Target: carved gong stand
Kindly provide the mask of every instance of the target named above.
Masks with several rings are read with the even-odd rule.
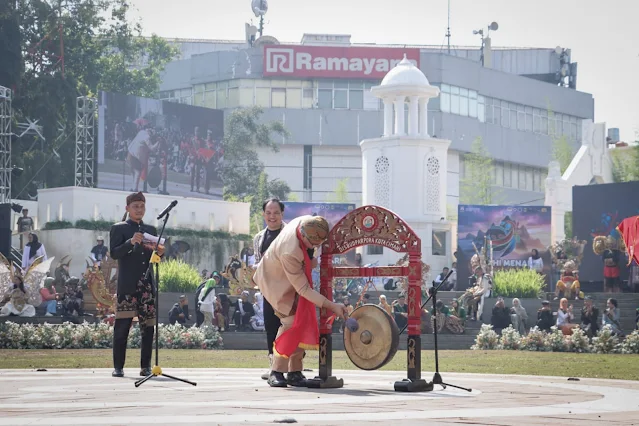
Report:
[[[408,327],[407,350],[407,379],[395,382],[394,387],[395,391],[416,392],[432,390],[432,384],[421,378],[421,283],[422,279],[421,240],[416,234],[399,216],[388,210],[378,206],[368,205],[359,208],[347,214],[334,226],[322,248],[320,272],[320,293],[332,302],[332,282],[334,278],[377,277],[398,277],[403,276],[408,278]],[[409,266],[353,267],[341,267],[333,266],[333,256],[342,254],[357,247],[366,245],[379,245],[400,253],[408,254]],[[332,325],[327,323],[331,313],[324,309],[320,309],[319,376],[308,380],[308,386],[315,388],[338,388],[343,386],[343,380],[332,376]]]

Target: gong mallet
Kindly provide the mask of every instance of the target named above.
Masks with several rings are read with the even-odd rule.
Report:
[[[455,385],[444,383],[439,371],[438,354],[438,334],[437,330],[436,307],[437,299],[436,295],[440,287],[446,283],[453,272],[452,269],[438,286],[433,286],[430,290],[428,299],[421,305],[420,314],[421,316],[421,311],[432,298],[433,310],[436,313],[433,316],[434,339],[435,355],[435,364],[436,370],[432,381],[433,385],[437,384],[442,386],[444,389],[448,386],[469,392],[473,392],[471,388],[466,388]],[[400,331],[400,335],[405,331],[408,326],[408,324]]]

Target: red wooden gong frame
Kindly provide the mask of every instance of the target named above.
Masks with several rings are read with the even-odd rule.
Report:
[[[421,240],[413,230],[395,213],[379,206],[367,205],[348,213],[332,228],[326,241],[322,247],[320,270],[320,293],[332,301],[332,282],[334,278],[377,277],[408,277],[408,293],[407,379],[395,382],[395,391],[415,392],[432,390],[432,383],[427,383],[421,376],[421,291],[422,277]],[[385,247],[399,253],[408,254],[408,266],[348,267],[333,266],[333,256],[343,254],[352,249],[367,245],[376,245]],[[332,375],[332,324],[328,324],[328,318],[332,314],[325,309],[320,309],[319,377],[308,380],[308,386],[315,388],[337,388],[343,386],[343,379],[338,379]]]

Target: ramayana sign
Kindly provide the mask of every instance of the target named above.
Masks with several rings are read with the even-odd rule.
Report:
[[[328,78],[381,79],[406,56],[415,65],[419,68],[420,49],[361,47],[310,46],[290,45],[271,45],[264,47],[264,76],[270,76],[312,78]]]

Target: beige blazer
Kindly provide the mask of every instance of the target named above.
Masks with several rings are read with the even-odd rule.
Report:
[[[260,262],[253,277],[254,281],[266,299],[273,307],[276,313],[283,317],[294,315],[295,311],[297,295],[304,297],[318,307],[322,307],[326,298],[312,288],[312,284],[307,279],[304,272],[304,254],[297,236],[297,230],[301,220],[306,216],[302,216],[293,220],[287,224],[265,253]]]

